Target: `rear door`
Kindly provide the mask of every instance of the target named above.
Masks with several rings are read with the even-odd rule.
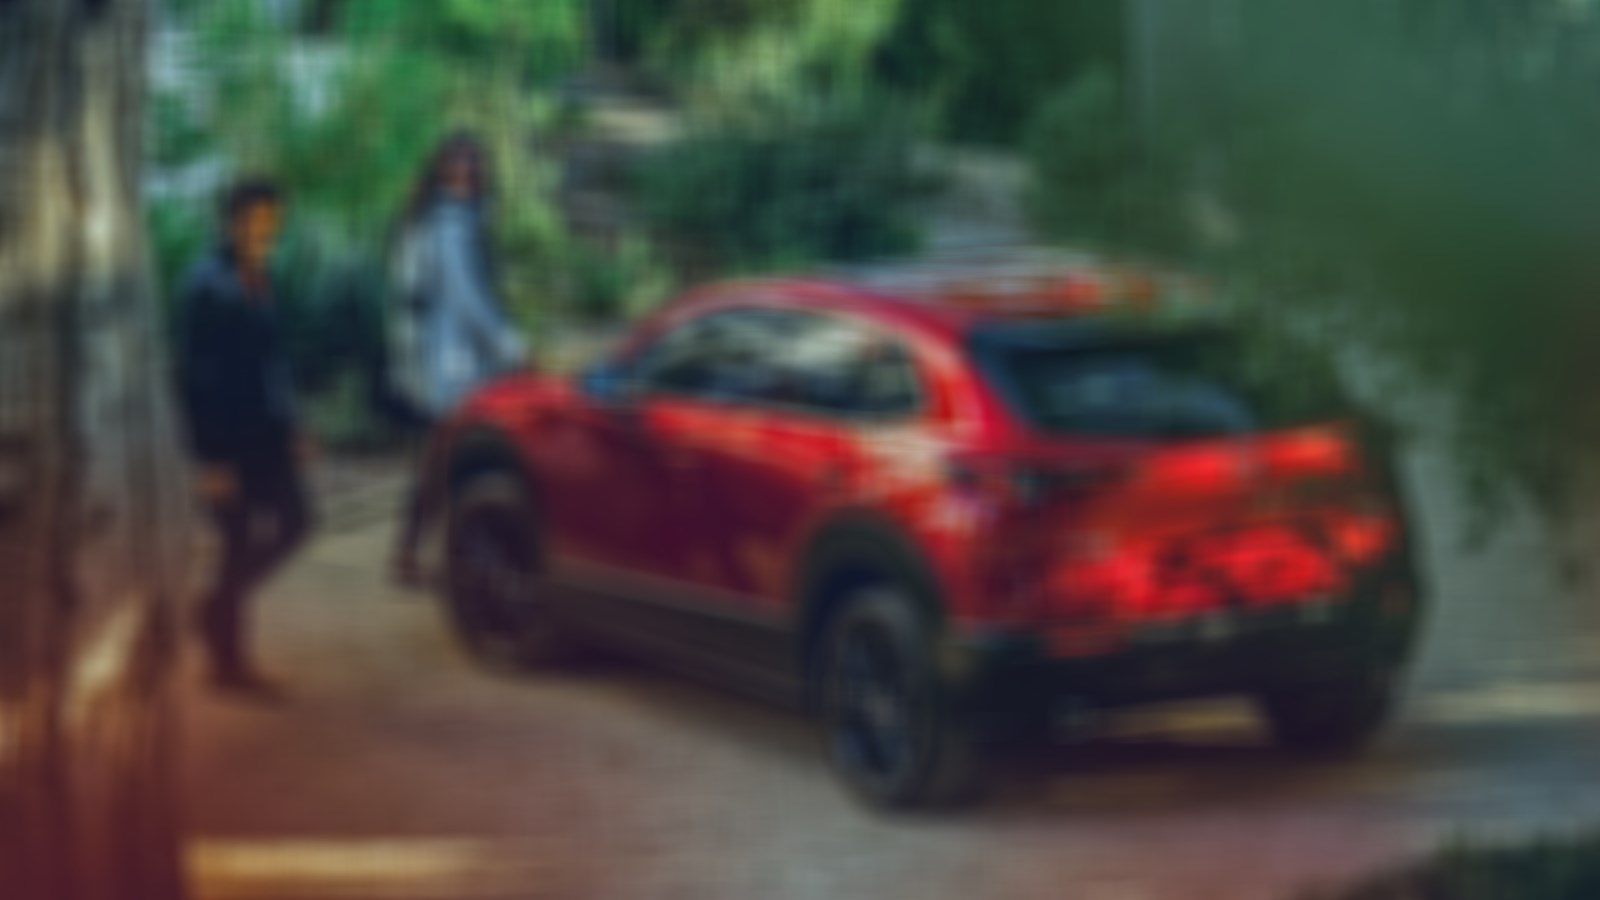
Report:
[[[589,623],[640,649],[722,675],[743,687],[776,697],[791,694],[790,648],[783,623],[764,615],[733,573],[740,571],[741,532],[719,501],[727,495],[720,487],[727,465],[757,445],[757,432],[769,424],[752,415],[750,404],[771,382],[767,357],[775,340],[773,315],[761,309],[724,308],[688,319],[666,332],[628,361],[629,377],[638,384],[638,398],[625,410],[595,411],[594,473],[615,483],[597,485],[587,517],[604,523],[605,564],[582,573],[592,594],[583,608]],[[644,498],[625,498],[612,509],[604,502],[626,483],[649,492]],[[771,490],[760,489],[766,501],[775,496]],[[768,439],[759,444],[770,452],[774,444]]]
[[[864,322],[843,315],[787,310],[774,312],[766,322],[759,359],[739,398],[730,405],[720,429],[703,442],[708,500],[715,511],[721,553],[717,587],[764,610],[777,611],[788,596],[804,541],[818,523],[852,488],[861,450],[886,427],[905,421],[920,400],[908,353],[896,342]]]
[[[650,575],[675,582],[699,595],[694,600],[720,606],[744,606],[735,572],[741,537],[719,502],[718,482],[727,459],[748,451],[756,443],[756,432],[764,423],[752,416],[752,407],[772,380],[771,352],[780,339],[777,314],[764,309],[736,308],[712,313],[681,326],[685,338],[642,356],[637,373],[645,393],[641,425],[667,466],[670,505],[677,513],[662,525],[671,532],[641,557],[637,568]]]

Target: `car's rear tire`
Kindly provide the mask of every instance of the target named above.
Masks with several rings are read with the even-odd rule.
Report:
[[[536,510],[524,483],[513,475],[494,473],[475,476],[452,492],[445,546],[446,566],[445,590],[447,610],[459,640],[474,660],[496,671],[521,671],[558,662],[569,654],[570,642],[552,613],[543,579]]]
[[[866,803],[880,809],[930,808],[974,800],[977,795],[981,768],[975,737],[967,717],[959,686],[950,684],[940,671],[936,651],[936,634],[927,617],[905,593],[891,586],[866,589],[849,598],[825,626],[812,667],[825,745],[836,773]]]
[[[1396,674],[1388,669],[1375,669],[1354,675],[1312,684],[1263,691],[1258,698],[1258,705],[1278,745],[1286,750],[1304,755],[1339,756],[1357,752],[1370,743],[1388,722],[1394,709],[1398,691]]]

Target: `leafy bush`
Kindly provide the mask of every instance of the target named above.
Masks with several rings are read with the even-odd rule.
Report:
[[[359,248],[331,246],[326,236],[310,223],[300,221],[288,231],[273,266],[287,345],[297,373],[308,390],[319,390],[329,387],[349,371],[365,374],[381,363],[384,346],[383,306],[387,293],[382,264],[374,254]]]
[[[713,111],[746,110],[815,94],[860,90],[871,84],[873,57],[895,22],[903,0],[678,0],[668,5],[654,49],[655,62],[672,76],[694,107]]]
[[[1082,243],[1105,244],[1120,250],[1136,249],[1171,254],[1184,250],[1190,238],[1183,213],[1182,194],[1173,164],[1163,156],[1160,147],[1142,138],[1111,75],[1098,70],[1079,79],[1048,102],[1028,130],[1025,153],[1034,180],[1026,200],[1035,226],[1048,235]]]
[[[617,247],[606,249],[596,248],[584,243],[576,243],[566,256],[567,306],[573,317],[587,324],[609,324],[647,311],[671,292],[674,281],[665,263],[647,241],[630,236],[619,242]]]
[[[1015,143],[1054,88],[1097,66],[1120,67],[1125,56],[1127,5],[1119,2],[1065,3],[1055,0],[994,0],[981,4],[963,0],[621,0],[614,10],[616,42],[626,56],[641,54],[671,72],[692,93],[718,106],[798,91],[874,85],[937,101],[946,133],[958,139],[1001,144]]]
[[[432,0],[423,4],[410,0],[345,0],[342,19],[344,35],[359,41],[392,41],[414,53],[427,53],[480,77],[486,67],[506,68],[517,81],[547,81],[568,71],[579,62],[585,41],[585,5],[579,0],[541,0],[529,3],[508,3],[503,0]]]
[[[644,164],[640,183],[643,211],[654,228],[705,247],[722,265],[743,269],[799,264],[822,259],[852,260],[907,251],[918,243],[914,204],[931,186],[914,159],[914,131],[905,108],[871,102],[829,102],[810,107],[786,104],[757,115],[726,120],[659,153]]]
[[[895,25],[881,39],[875,58],[877,74],[895,88],[921,91],[931,89],[940,98],[946,132],[957,139],[1009,145],[1016,143],[1058,86],[1069,83],[1097,67],[1122,68],[1128,3],[1115,2],[1068,3],[1057,0],[990,0],[985,4],[965,0],[902,0]]]
[[[1221,162],[1216,187],[1241,222],[1241,243],[1209,261],[1266,304],[1280,307],[1292,297],[1298,316],[1315,316],[1348,344],[1368,348],[1396,366],[1407,389],[1442,391],[1453,407],[1454,445],[1482,521],[1491,521],[1509,506],[1529,501],[1563,525],[1582,513],[1595,479],[1600,416],[1587,398],[1595,336],[1600,333],[1593,248],[1600,183],[1589,156],[1600,127],[1592,87],[1600,73],[1600,18],[1543,4],[1449,4],[1428,0],[1283,0],[1246,6],[1235,24],[1236,50],[1204,86],[1221,114],[1187,126],[1200,145]]]
[[[644,61],[656,47],[657,37],[670,22],[677,4],[672,0],[613,0],[609,7],[610,15],[607,31],[602,37],[609,49],[624,61],[635,64]]]
[[[312,397],[305,414],[308,426],[323,445],[340,451],[362,453],[380,451],[393,445],[399,433],[393,421],[383,416],[380,409],[371,402],[370,386],[360,373],[344,374]]]
[[[149,204],[145,212],[145,222],[155,261],[157,281],[164,299],[164,319],[170,333],[175,324],[175,296],[188,269],[215,234],[209,208],[197,209],[190,203],[166,201]]]

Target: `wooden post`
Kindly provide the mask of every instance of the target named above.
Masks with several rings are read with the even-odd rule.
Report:
[[[186,530],[182,470],[168,401],[153,293],[138,205],[146,0],[0,0],[0,894],[10,900],[176,900],[183,896],[172,773],[173,710],[166,679],[174,651],[174,600],[181,592]]]

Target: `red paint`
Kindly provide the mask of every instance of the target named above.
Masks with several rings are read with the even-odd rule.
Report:
[[[897,529],[933,571],[949,614],[959,627],[1020,624],[1040,628],[1059,653],[1100,652],[1130,624],[1195,617],[1233,602],[1262,607],[1311,601],[1342,590],[1359,568],[1374,564],[1396,543],[1393,520],[1362,505],[1370,495],[1359,456],[1339,426],[1241,439],[1164,444],[1145,440],[1063,437],[1035,432],[1013,415],[968,359],[964,338],[974,326],[1008,315],[1001,306],[901,298],[828,281],[783,280],[719,285],[693,292],[641,324],[616,354],[625,361],[669,326],[713,311],[754,306],[800,309],[852,318],[898,337],[913,357],[926,401],[920,415],[891,427],[862,425],[789,411],[649,396],[624,412],[597,407],[569,381],[535,374],[514,377],[481,391],[460,413],[454,425],[481,424],[514,435],[538,486],[555,563],[589,565],[677,582],[747,606],[755,614],[790,615],[805,551],[819,531],[843,515],[865,513]],[[1063,282],[1053,302],[1082,304],[1101,296],[1097,281]],[[1293,492],[1307,486],[1328,488],[1303,497]]]

